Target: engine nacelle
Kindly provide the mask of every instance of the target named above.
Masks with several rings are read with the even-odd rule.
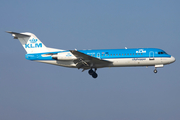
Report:
[[[72,53],[68,52],[61,52],[63,53],[58,53],[54,55],[52,55],[52,58],[56,60],[73,60],[77,59]]]

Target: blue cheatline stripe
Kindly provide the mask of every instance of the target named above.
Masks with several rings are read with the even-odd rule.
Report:
[[[94,57],[102,59],[112,59],[129,58],[144,58],[155,57],[153,58],[160,57],[170,57],[172,56],[164,53],[166,52],[160,49],[154,48],[137,48],[135,49],[108,49],[92,50],[78,50],[78,51],[91,56]],[[69,52],[69,50],[64,50],[66,51],[49,52],[44,53],[40,53],[26,54],[26,59],[31,60],[55,60],[50,56],[43,56],[41,55],[48,54],[54,54],[66,52]],[[158,54],[158,52],[162,52],[165,54]]]
[[[81,52],[85,54],[87,54],[94,57],[99,57],[98,54],[99,52],[100,54],[100,58],[103,59],[108,59],[123,58],[147,58],[151,56],[151,57],[155,56],[153,57],[171,57],[170,55],[166,54],[158,54],[158,52],[166,52],[160,49],[154,48],[137,48],[135,49],[112,49],[96,50],[79,50],[77,51]],[[154,55],[150,55],[150,51],[152,54]],[[130,55],[131,53],[133,55]],[[129,55],[127,55],[128,53]]]

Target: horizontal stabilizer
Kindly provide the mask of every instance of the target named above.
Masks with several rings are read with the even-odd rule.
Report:
[[[12,34],[12,35],[14,38],[15,39],[26,37],[31,37],[31,35],[24,34],[22,33],[18,33],[9,31],[5,31],[8,33]]]

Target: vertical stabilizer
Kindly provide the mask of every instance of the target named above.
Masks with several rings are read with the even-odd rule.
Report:
[[[18,39],[28,54],[29,53],[38,53],[49,52],[49,51],[45,45],[37,38],[34,34],[26,32],[27,33],[23,33],[9,32],[8,30],[8,33],[13,34],[11,35],[15,38],[13,39]]]

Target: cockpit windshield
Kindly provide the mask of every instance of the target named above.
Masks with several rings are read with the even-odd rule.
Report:
[[[162,51],[160,52],[157,53],[159,54],[168,54],[166,52]]]

